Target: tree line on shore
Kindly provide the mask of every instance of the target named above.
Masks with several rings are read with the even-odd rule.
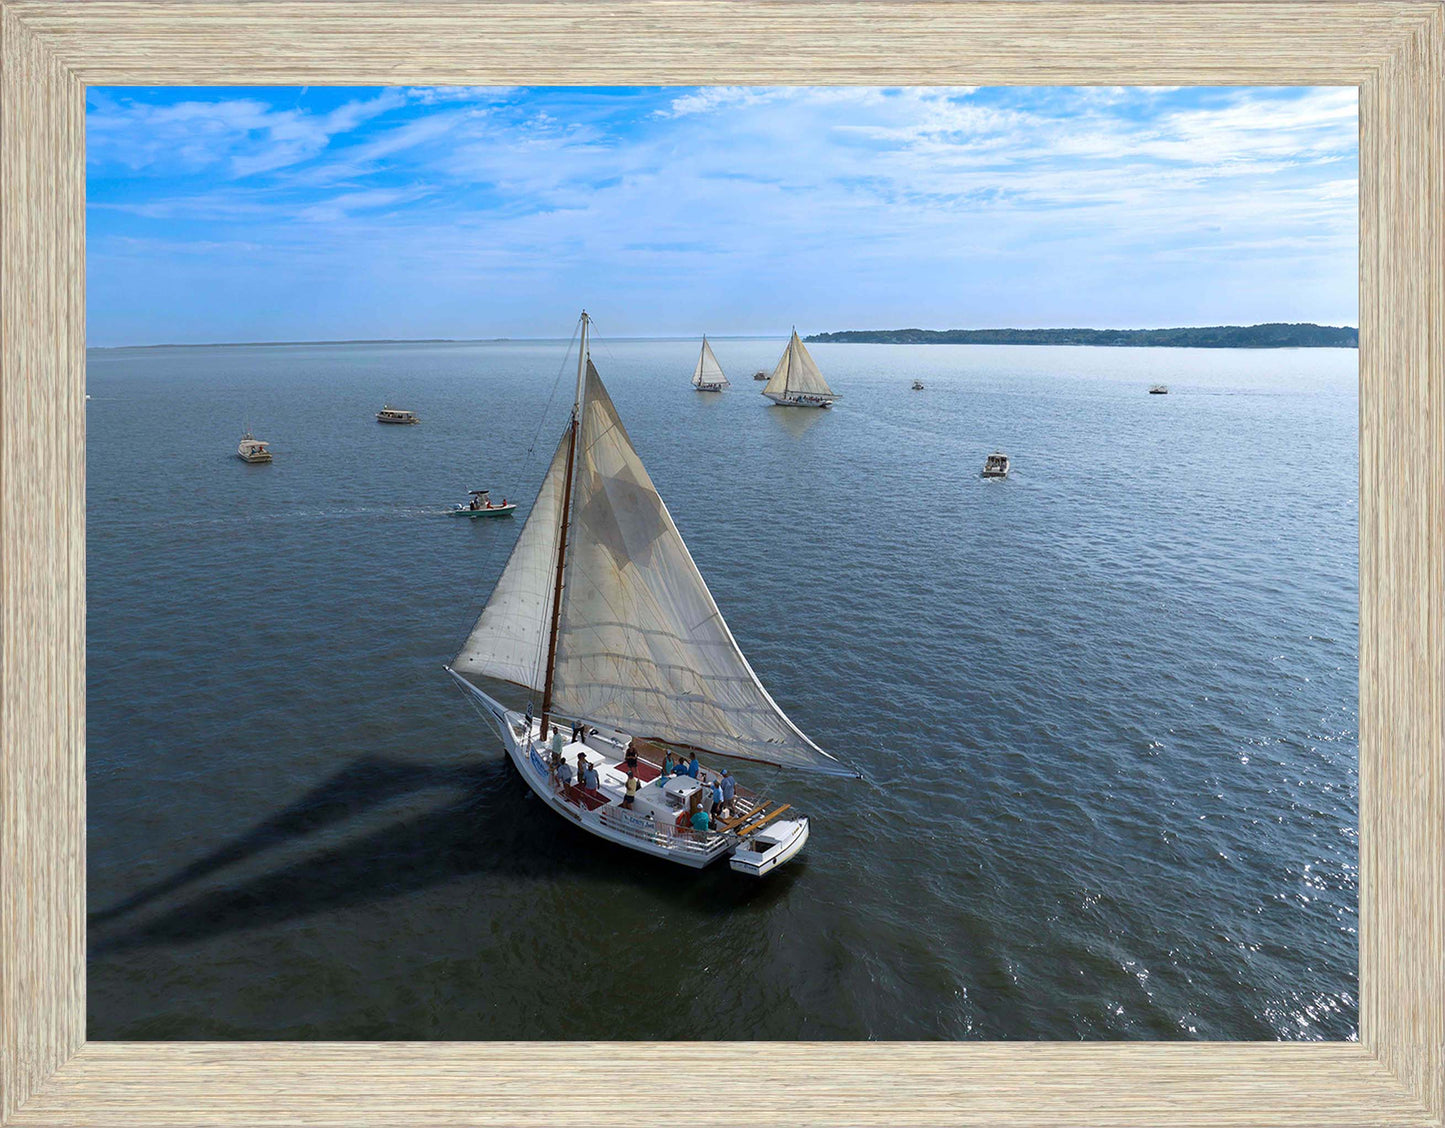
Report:
[[[1238,348],[1298,348],[1305,347],[1358,348],[1358,328],[1325,326],[1309,323],[1268,323],[1249,326],[1219,326],[1152,329],[1018,329],[1014,328],[930,330],[921,329],[865,330],[816,333],[805,338],[806,342],[894,343],[1078,345],[1138,347]]]

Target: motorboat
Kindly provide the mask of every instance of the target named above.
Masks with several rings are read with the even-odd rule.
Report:
[[[474,518],[510,516],[516,508],[516,504],[507,502],[505,497],[501,503],[492,503],[487,489],[469,490],[469,503],[465,505],[456,504],[450,512],[452,516]]]
[[[924,390],[924,385],[922,381],[915,379],[912,383],[911,390],[917,391]]]
[[[1147,394],[1154,395],[1164,395],[1168,394],[1168,389],[1166,385],[1161,384],[1157,384],[1150,387]]]
[[[399,424],[404,425],[420,423],[419,417],[413,411],[396,408],[386,405],[376,416],[377,422],[385,424]]]
[[[1000,451],[995,451],[986,457],[981,476],[985,478],[1006,478],[1010,471],[1010,461],[1008,456]]]
[[[253,464],[269,463],[273,461],[273,456],[269,449],[269,443],[255,438],[251,432],[247,430],[240,441],[237,450],[237,457],[245,462]]]

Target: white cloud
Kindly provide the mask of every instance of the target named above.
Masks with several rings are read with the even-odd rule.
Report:
[[[135,171],[152,169],[168,172],[223,168],[233,177],[242,178],[294,165],[320,154],[336,136],[352,132],[366,122],[406,102],[400,91],[384,90],[373,97],[348,102],[326,113],[311,113],[298,108],[279,109],[257,98],[237,98],[214,101],[197,100],[161,105],[130,99],[101,98],[87,116],[87,157],[92,167],[117,164]]]

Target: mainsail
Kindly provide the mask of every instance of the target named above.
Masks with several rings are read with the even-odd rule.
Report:
[[[630,440],[590,359],[586,361],[579,420],[563,437],[539,497],[500,580],[455,665],[459,671],[498,677],[537,689],[545,684],[554,574],[570,443],[576,443],[549,706],[560,714],[615,726],[633,735],[780,766],[847,776],[858,774],[816,746],[779,709],[744,658]]]
[[[794,330],[787,346],[769,380],[762,390],[763,395],[806,395],[821,398],[838,399],[839,395],[831,390],[818,367]]]
[[[700,355],[691,382],[695,387],[705,384],[727,387],[729,383],[706,338],[704,336]]]

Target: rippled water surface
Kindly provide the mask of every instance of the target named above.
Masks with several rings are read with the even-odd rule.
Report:
[[[1357,405],[1355,352],[816,345],[813,354],[844,400],[829,414],[768,408],[748,374],[775,361],[781,340],[715,341],[734,388],[718,397],[690,391],[696,342],[601,341],[593,355],[638,448],[743,649],[779,703],[818,743],[867,772],[866,783],[740,773],[814,815],[814,836],[801,859],[762,883],[718,869],[699,875],[598,843],[541,809],[442,670],[480,608],[522,521],[458,522],[440,512],[477,485],[529,504],[561,429],[571,389],[561,342],[100,350],[89,355],[88,520],[89,1035],[94,1038],[1342,1038],[1356,1031]],[[233,453],[244,425],[274,443],[275,464],[247,467]],[[423,416],[419,427],[378,427],[373,414],[388,399]],[[1010,480],[980,480],[982,457],[997,446],[1014,459]]]

